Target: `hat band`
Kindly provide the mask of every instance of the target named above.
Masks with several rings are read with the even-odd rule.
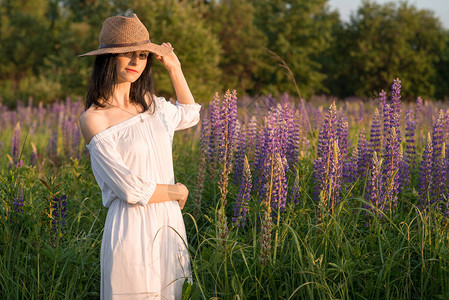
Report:
[[[150,40],[146,40],[144,41],[132,43],[114,44],[99,45],[99,49],[107,48],[124,47],[135,46],[143,44],[151,43],[151,41]]]

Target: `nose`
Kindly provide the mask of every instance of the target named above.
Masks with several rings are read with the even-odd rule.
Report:
[[[138,54],[137,52],[133,52],[129,63],[131,65],[136,65],[138,58]]]

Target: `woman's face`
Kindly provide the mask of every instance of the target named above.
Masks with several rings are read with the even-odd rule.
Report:
[[[146,66],[149,53],[148,51],[135,51],[133,52],[121,53],[117,55],[116,64],[117,82],[120,83],[128,82],[133,83],[139,78]]]

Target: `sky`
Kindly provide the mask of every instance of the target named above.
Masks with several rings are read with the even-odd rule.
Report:
[[[444,28],[449,29],[449,0],[408,0],[407,2],[415,6],[420,9],[428,9],[434,11],[436,17],[438,17],[442,23]],[[332,9],[337,9],[340,14],[340,19],[345,22],[349,21],[351,13],[355,13],[357,9],[361,4],[363,0],[329,0],[329,4]],[[377,0],[374,2],[380,3],[395,2],[399,2],[401,1]]]

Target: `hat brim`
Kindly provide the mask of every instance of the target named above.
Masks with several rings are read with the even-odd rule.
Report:
[[[77,56],[79,57],[92,56],[106,54],[116,54],[137,51],[148,51],[155,54],[160,56],[164,56],[168,55],[173,51],[173,47],[159,45],[149,42],[151,43],[147,43],[139,45],[123,47],[102,48],[85,53]]]

